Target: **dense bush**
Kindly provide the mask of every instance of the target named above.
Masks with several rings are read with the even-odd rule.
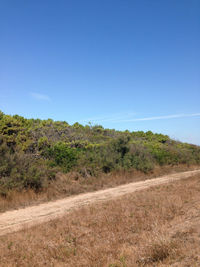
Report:
[[[51,166],[58,166],[56,165],[63,167],[64,172],[65,171],[68,171],[72,169],[72,167],[76,165],[77,159],[77,155],[78,153],[76,149],[69,147],[64,143],[60,142],[57,143],[48,149],[47,154],[49,157],[49,158],[53,160],[53,165]]]
[[[54,178],[55,174],[53,169],[48,169],[46,164],[43,159],[35,159],[32,155],[21,152],[13,152],[5,142],[2,142],[0,146],[0,195],[6,195],[6,192],[15,188],[21,189],[26,188],[31,188],[38,191],[47,186],[48,180]]]
[[[68,172],[72,170],[76,170],[86,177],[89,175],[97,175],[102,172],[108,173],[114,170],[127,169],[136,169],[145,172],[151,171],[155,165],[175,165],[183,163],[186,164],[200,164],[200,147],[171,140],[168,136],[160,134],[155,134],[150,131],[146,132],[141,131],[135,132],[124,131],[124,132],[106,129],[99,125],[94,126],[90,125],[83,126],[77,122],[71,126],[66,122],[52,121],[54,120],[26,119],[17,115],[13,116],[5,115],[0,110],[0,191],[3,195],[7,190],[14,188],[32,188],[37,191],[48,185],[48,180],[55,178],[55,171],[61,171]]]

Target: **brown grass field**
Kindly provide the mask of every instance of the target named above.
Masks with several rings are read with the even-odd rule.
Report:
[[[62,218],[12,234],[0,237],[0,266],[57,266],[112,267],[157,266],[200,266],[200,174],[193,177],[166,185],[159,186],[124,196],[111,201],[88,206],[72,212]]]
[[[58,173],[55,181],[50,181],[50,182],[47,188],[40,192],[35,193],[33,190],[20,191],[20,192],[13,190],[7,193],[6,197],[0,195],[0,213],[4,211],[37,204],[69,196],[76,195],[82,193],[96,191],[102,189],[113,187],[124,184],[128,183],[141,181],[157,177],[164,175],[169,174],[197,169],[200,167],[198,166],[177,165],[179,166],[170,166],[156,167],[151,173],[145,174],[141,172],[135,170],[125,171],[120,171],[114,172],[107,174],[103,174],[98,177],[81,177],[76,173],[72,173],[64,174]]]

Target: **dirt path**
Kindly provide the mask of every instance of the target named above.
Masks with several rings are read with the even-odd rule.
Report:
[[[29,227],[41,223],[49,221],[56,218],[60,217],[70,211],[92,203],[108,200],[130,193],[148,188],[154,186],[160,185],[181,179],[187,178],[196,174],[200,172],[200,170],[193,170],[195,171],[190,171],[173,174],[139,182],[126,184],[113,188],[111,188],[94,192],[86,193],[71,197],[38,205],[36,206],[32,206],[22,209],[12,211],[8,211],[4,213],[0,214],[0,235],[4,235],[10,233],[23,229],[25,227]]]

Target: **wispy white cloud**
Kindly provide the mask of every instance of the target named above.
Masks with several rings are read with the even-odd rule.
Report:
[[[194,113],[192,114],[174,114],[170,115],[158,116],[149,117],[141,118],[137,118],[121,120],[115,121],[118,122],[128,122],[145,121],[159,120],[168,119],[178,118],[195,117],[199,117],[200,115],[200,113]]]
[[[172,119],[179,118],[196,117],[200,117],[200,113],[186,114],[176,114],[160,116],[147,117],[141,118],[129,118],[135,115],[137,114],[135,113],[128,113],[124,114],[120,113],[122,114],[114,114],[106,117],[99,117],[82,120],[81,122],[87,122],[98,123],[107,122],[118,123],[129,122],[148,121],[159,120]]]
[[[81,122],[86,122],[97,123],[108,122],[112,122],[120,120],[129,119],[133,116],[137,114],[136,113],[130,112],[128,113],[119,113],[113,114],[97,117],[88,118],[80,121]]]
[[[44,94],[37,93],[33,92],[30,93],[30,94],[32,98],[36,99],[37,100],[50,101],[51,100],[49,96]]]

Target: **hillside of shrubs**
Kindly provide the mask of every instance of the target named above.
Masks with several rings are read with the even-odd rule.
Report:
[[[0,195],[6,194],[6,190],[22,190],[31,188],[37,192],[48,186],[48,182],[56,179],[56,173],[60,172],[62,173],[77,172],[83,177],[87,178],[92,176],[97,177],[103,173],[109,173],[114,171],[135,169],[147,173],[153,170],[155,166],[177,165],[181,164],[196,165],[200,165],[200,147],[172,140],[167,135],[155,134],[150,131],[146,132],[140,131],[135,132],[125,131],[117,131],[113,129],[106,129],[99,125],[88,125],[84,126],[78,123],[71,125],[64,121],[60,121],[33,119],[29,119],[16,115],[13,116],[7,115],[0,111]]]

